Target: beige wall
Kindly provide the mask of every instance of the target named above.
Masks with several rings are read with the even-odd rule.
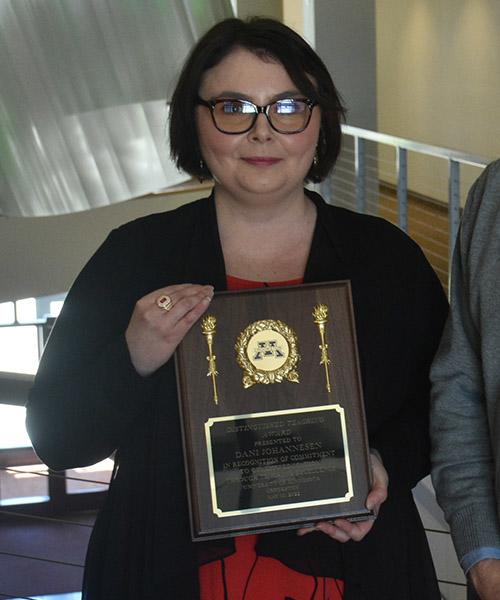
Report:
[[[376,0],[378,125],[379,131],[436,145],[448,147],[491,158],[500,157],[500,137],[499,133],[500,113],[500,2],[496,0]],[[435,160],[413,160],[410,181],[411,188],[430,196],[446,197],[446,166]],[[463,186],[465,190],[478,171],[465,169]]]
[[[198,191],[175,193],[159,196],[151,196],[79,213],[54,217],[21,218],[0,218],[0,302],[34,296],[50,295],[67,291],[74,279],[88,259],[103,241],[111,229],[131,220],[147,214],[168,210],[208,194],[206,187]]]
[[[283,22],[303,36],[305,34],[304,11],[304,0],[283,0]]]
[[[282,4],[281,0],[237,0],[237,9],[238,17],[243,19],[249,16],[262,16],[274,18],[280,20],[282,19]]]
[[[314,6],[316,50],[326,64],[347,108],[347,124],[368,129],[376,129],[377,125],[376,50],[375,0],[351,0],[347,2],[324,0],[315,0]]]

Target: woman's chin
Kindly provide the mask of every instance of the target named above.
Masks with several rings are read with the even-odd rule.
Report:
[[[256,195],[257,197],[268,196],[278,197],[283,196],[287,197],[295,191],[301,190],[303,187],[302,182],[295,186],[291,186],[289,181],[285,178],[270,178],[268,179],[262,178],[257,181],[242,181],[236,186],[229,186],[225,187],[221,181],[219,185],[236,198],[240,197]]]

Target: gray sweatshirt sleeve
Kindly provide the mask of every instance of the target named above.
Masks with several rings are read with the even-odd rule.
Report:
[[[481,547],[500,547],[500,526],[498,516],[498,488],[500,460],[500,312],[500,160],[487,167],[470,191],[453,259],[451,297],[451,308],[441,344],[432,368],[431,420],[432,458],[433,464],[432,477],[438,500],[450,525],[452,536],[459,559],[474,549]]]

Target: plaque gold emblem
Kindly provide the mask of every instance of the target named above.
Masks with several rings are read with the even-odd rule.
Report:
[[[299,377],[297,366],[300,356],[298,350],[298,342],[296,333],[286,324],[279,320],[260,320],[252,323],[243,330],[238,337],[235,346],[237,362],[244,372],[242,381],[244,388],[248,388],[257,383],[265,384],[280,383],[286,380],[295,383],[299,383]]]
[[[206,338],[209,354],[206,358],[209,364],[208,368],[207,377],[211,377],[212,381],[214,398],[214,403],[218,405],[218,396],[216,380],[218,373],[216,365],[216,357],[213,351],[213,346],[216,329],[217,319],[212,315],[208,315],[202,320],[201,329],[203,334]]]
[[[325,328],[328,321],[328,306],[324,304],[317,304],[314,308],[312,315],[315,323],[318,327],[321,343],[319,346],[321,353],[320,365],[324,365],[326,382],[326,388],[329,394],[331,392],[331,385],[329,371],[329,366],[331,362],[328,351],[328,345],[325,338]]]

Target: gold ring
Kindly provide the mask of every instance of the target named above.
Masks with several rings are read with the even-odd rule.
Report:
[[[162,309],[167,311],[171,310],[173,306],[173,302],[170,296],[166,295],[161,295],[156,301],[157,306]]]

